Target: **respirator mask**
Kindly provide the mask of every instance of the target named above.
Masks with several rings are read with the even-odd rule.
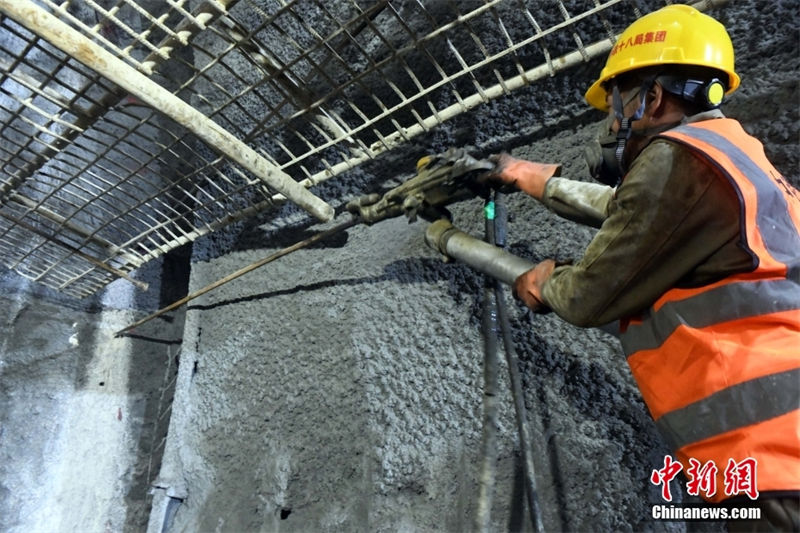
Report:
[[[610,129],[614,119],[609,117],[600,126],[595,137],[586,146],[584,156],[591,176],[601,183],[614,187],[618,185],[622,177],[622,170],[616,157],[617,141],[617,134]]]
[[[722,102],[727,86],[717,77],[706,80],[663,75],[655,75],[645,80],[639,88],[624,103],[617,84],[612,80],[613,87],[611,91],[613,113],[603,124],[597,136],[585,149],[585,158],[591,175],[599,182],[614,187],[618,186],[627,170],[627,165],[624,158],[627,142],[634,135],[643,137],[655,135],[677,126],[680,122],[666,124],[652,128],[634,131],[631,123],[641,119],[644,113],[646,94],[657,80],[665,91],[677,96],[686,101],[695,104],[699,109],[706,110],[718,108]],[[624,110],[637,96],[639,104],[631,117],[624,117]],[[612,127],[615,121],[619,122],[620,126],[617,132],[613,132]]]
[[[618,186],[627,170],[624,160],[624,154],[627,141],[633,135],[632,123],[642,118],[645,108],[645,97],[653,82],[654,78],[645,82],[627,101],[623,102],[619,89],[615,84],[612,91],[612,107],[615,113],[607,119],[596,137],[585,149],[585,157],[591,176],[601,183],[614,187]],[[637,97],[639,102],[636,110],[631,117],[624,117],[624,108]],[[615,120],[619,122],[620,126],[617,132],[613,132],[612,127]]]

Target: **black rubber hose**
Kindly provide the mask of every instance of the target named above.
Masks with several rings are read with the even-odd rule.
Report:
[[[498,318],[503,339],[516,414],[520,444],[523,460],[523,470],[525,481],[525,489],[533,530],[537,533],[543,532],[543,527],[539,505],[535,479],[535,472],[529,426],[527,420],[527,412],[524,401],[521,376],[519,370],[519,361],[514,346],[509,323],[508,315],[502,292],[497,288],[496,294]]]
[[[489,276],[484,277],[482,331],[484,347],[483,442],[481,469],[479,475],[479,494],[475,520],[476,531],[488,533],[491,529],[491,511],[496,474],[498,400],[497,396],[498,382],[498,367],[497,308],[495,298],[498,282]],[[494,244],[494,216],[489,216],[492,203],[488,198],[485,208],[486,215],[485,222],[486,240]]]
[[[495,303],[497,311],[497,316],[502,334],[514,404],[515,408],[521,449],[523,458],[523,470],[525,481],[525,488],[533,531],[539,533],[543,531],[543,527],[536,488],[533,454],[522,385],[522,381],[519,369],[519,362],[514,345],[504,295],[500,288],[499,284],[495,283]],[[504,193],[496,192],[495,197],[495,242],[497,246],[504,247],[506,242],[507,212]]]

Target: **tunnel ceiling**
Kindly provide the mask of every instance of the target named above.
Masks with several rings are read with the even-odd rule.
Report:
[[[0,158],[0,257],[4,265],[26,277],[78,297],[89,295],[155,257],[233,222],[254,215],[288,199],[322,220],[331,216],[331,198],[317,198],[307,188],[341,174],[482,103],[608,52],[618,31],[640,14],[637,0],[592,1],[452,0],[345,1],[193,0],[0,0]]]

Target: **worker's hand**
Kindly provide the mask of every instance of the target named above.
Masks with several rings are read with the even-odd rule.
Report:
[[[513,287],[513,293],[514,297],[522,300],[525,305],[534,311],[544,311],[547,307],[543,301],[541,294],[542,288],[544,284],[550,276],[556,265],[555,261],[550,258],[539,263],[533,268],[519,276],[515,281]]]
[[[491,155],[488,159],[495,164],[495,168],[486,174],[486,178],[521,190],[539,200],[543,197],[546,183],[551,177],[560,175],[562,165],[529,161],[516,158],[506,153]]]

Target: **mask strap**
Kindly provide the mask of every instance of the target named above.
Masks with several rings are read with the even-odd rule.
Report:
[[[634,113],[630,118],[633,120],[639,120],[643,116],[645,105],[645,96],[650,87],[645,87],[646,84],[643,84],[638,93],[634,93],[627,101],[623,103],[620,91],[616,85],[613,87],[612,94],[612,105],[615,118],[621,122],[625,119],[624,114],[624,108],[638,96],[640,101],[639,105]]]
[[[623,162],[624,151],[626,146],[627,141],[631,136],[633,132],[632,127],[632,123],[642,118],[646,107],[646,95],[654,83],[657,76],[653,76],[643,81],[638,93],[636,93],[624,104],[618,87],[615,83],[612,92],[612,103],[615,117],[619,120],[620,126],[616,136],[617,144],[615,151],[615,155],[620,169],[624,175],[627,169]],[[624,108],[638,96],[639,100],[639,105],[631,117],[624,117]]]
[[[623,118],[620,123],[620,127],[617,133],[617,144],[615,150],[615,158],[623,175],[627,171],[623,162],[624,151],[628,140],[631,136],[632,130],[629,124],[633,121],[632,118]]]

